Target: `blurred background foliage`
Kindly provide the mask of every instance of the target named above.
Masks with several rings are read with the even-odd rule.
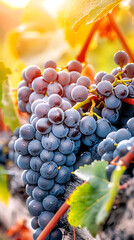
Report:
[[[16,88],[21,78],[21,70],[27,65],[32,64],[36,64],[43,68],[44,62],[47,60],[52,59],[56,61],[59,67],[64,67],[69,60],[76,58],[80,51],[92,27],[93,23],[86,25],[86,21],[82,23],[77,32],[72,31],[72,26],[67,27],[66,22],[67,15],[66,11],[67,1],[65,0],[0,0],[0,61],[4,61],[6,66],[11,68],[12,73],[9,80],[12,88]],[[94,35],[92,40],[88,49],[87,58],[88,62],[93,65],[96,72],[102,70],[109,72],[116,66],[113,60],[113,56],[116,51],[124,49],[123,48],[106,15],[101,21],[99,27]],[[120,5],[113,10],[113,15],[117,23],[124,35],[132,52],[134,52],[134,31],[134,0],[123,0]]]

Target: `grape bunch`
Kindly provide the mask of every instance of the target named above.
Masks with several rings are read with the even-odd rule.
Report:
[[[81,75],[83,67],[81,63],[75,60],[69,62],[65,68],[59,69],[54,61],[47,61],[44,65],[43,75],[39,66],[32,65],[25,68],[22,73],[22,80],[18,87],[18,106],[20,111],[30,113],[29,123],[21,126],[19,132],[19,137],[15,142],[15,150],[18,155],[17,160],[17,165],[24,170],[22,178],[26,185],[26,192],[28,196],[26,203],[29,211],[32,216],[31,224],[34,230],[33,239],[36,239],[63,203],[63,197],[66,187],[67,182],[71,180],[71,173],[80,166],[85,164],[89,164],[96,159],[100,161],[100,158],[104,159],[109,162],[118,154],[118,148],[122,141],[129,141],[133,146],[133,125],[134,107],[123,102],[126,97],[133,98],[134,84],[134,63],[128,63],[128,55],[124,51],[120,51],[115,54],[114,59],[119,67],[113,70],[111,74],[104,72],[98,72],[95,76],[93,85],[89,78]],[[58,239],[62,239],[62,234],[59,228],[63,225],[60,220],[58,224],[52,231],[46,239],[51,240]],[[128,110],[124,111],[125,107]]]

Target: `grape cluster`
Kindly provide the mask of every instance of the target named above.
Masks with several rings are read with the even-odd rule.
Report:
[[[128,55],[123,51],[119,51],[114,55],[114,60],[120,67],[113,70],[111,74],[104,72],[98,72],[95,76],[93,85],[89,78],[81,75],[82,69],[82,64],[76,60],[70,61],[64,69],[59,69],[54,61],[47,61],[44,65],[44,70],[42,75],[40,67],[34,65],[26,67],[22,73],[22,80],[18,87],[18,104],[20,111],[30,113],[29,123],[22,126],[19,131],[19,137],[15,142],[15,149],[18,155],[17,162],[18,166],[24,170],[22,178],[26,185],[26,192],[29,196],[26,203],[29,211],[32,216],[31,224],[34,230],[33,239],[35,240],[63,203],[62,197],[64,195],[66,184],[71,178],[71,173],[80,166],[91,163],[95,159],[104,159],[110,163],[119,150],[118,149],[122,141],[131,141],[131,147],[133,144],[133,125],[134,108],[131,106],[127,108],[127,104],[121,101],[127,97],[133,98],[134,82],[134,63],[128,63]],[[61,220],[56,227],[47,238],[49,240],[62,239],[62,234],[60,229]],[[126,128],[121,128],[127,124]],[[127,110],[124,112],[125,106]],[[123,120],[121,121],[121,115]]]
[[[8,159],[12,161],[16,164],[18,156],[18,154],[15,150],[14,145],[15,145],[15,141],[19,138],[19,128],[20,130],[19,126],[18,129],[17,127],[10,138],[9,142],[8,143]]]

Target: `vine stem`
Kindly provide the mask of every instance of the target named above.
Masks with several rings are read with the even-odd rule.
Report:
[[[66,203],[68,202],[65,202],[56,213],[54,216],[47,225],[41,233],[37,239],[38,240],[44,240],[46,238],[56,225],[61,217],[61,216],[65,215],[64,214],[68,209],[70,206]]]
[[[123,46],[125,51],[127,52],[129,56],[131,61],[134,62],[134,57],[132,52],[129,46],[128,45],[128,44],[123,34],[118,25],[114,19],[113,15],[108,13],[107,15],[113,28],[117,34],[119,39],[121,42]]]
[[[85,57],[86,57],[87,50],[92,39],[99,25],[100,21],[96,21],[95,23],[94,21],[92,28],[91,28],[88,36],[81,50],[76,59],[81,62],[81,63],[85,61]]]

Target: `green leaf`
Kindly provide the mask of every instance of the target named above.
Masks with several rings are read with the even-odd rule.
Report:
[[[3,87],[2,96],[2,108],[3,116],[5,124],[7,124],[10,128],[13,132],[14,131],[16,127],[20,126],[20,125],[15,108],[12,98],[10,90],[9,82],[8,77],[4,82],[2,86]]]
[[[11,74],[11,70],[8,68],[6,68],[3,62],[0,62],[0,107],[2,107],[2,102],[1,104],[2,98],[2,86],[3,82],[7,79],[8,75]]]
[[[121,2],[121,0],[80,0],[68,0],[66,9],[67,9],[66,19],[67,23],[67,26],[70,27],[76,31],[77,31],[79,27],[82,23],[86,21],[87,23],[88,24],[94,21],[96,21],[103,17],[106,14]]]
[[[108,216],[113,204],[114,200],[119,188],[119,182],[122,174],[124,170],[124,167],[117,168],[114,172],[112,176],[112,181],[108,182],[106,175],[106,171],[105,169],[108,163],[105,161],[95,161],[90,165],[81,167],[73,173],[89,182],[77,187],[76,189],[71,195],[67,202],[70,206],[70,210],[68,215],[68,219],[69,223],[73,226],[80,227],[86,227],[94,237],[100,229],[101,224],[105,221]]]
[[[4,203],[6,205],[7,205],[10,195],[9,189],[8,188],[7,179],[7,175],[5,174],[5,170],[1,165],[0,168],[0,201]]]

